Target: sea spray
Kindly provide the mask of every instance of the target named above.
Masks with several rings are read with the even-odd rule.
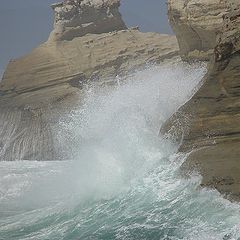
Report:
[[[231,203],[221,197],[216,191],[198,188],[202,178],[195,173],[191,179],[184,179],[179,173],[179,169],[186,156],[177,152],[177,146],[158,135],[159,128],[163,122],[191,97],[206,72],[205,67],[197,64],[190,66],[183,63],[173,66],[152,67],[129,76],[127,80],[121,81],[114,87],[89,87],[83,102],[60,118],[54,129],[58,143],[58,148],[67,161],[39,162],[1,162],[0,167],[0,239],[23,240],[49,239],[53,240],[100,239],[184,239],[188,240],[231,239],[238,239],[240,235],[240,208],[238,204]]]

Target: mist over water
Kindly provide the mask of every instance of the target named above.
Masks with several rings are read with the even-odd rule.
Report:
[[[10,240],[64,239],[68,240],[87,239],[134,239],[170,239],[201,240],[220,239],[227,240],[240,239],[240,206],[223,199],[216,191],[198,188],[201,177],[194,173],[191,179],[184,179],[178,171],[186,156],[177,153],[178,146],[158,135],[162,123],[193,95],[206,71],[204,66],[197,64],[191,66],[179,63],[175,65],[164,65],[160,67],[151,67],[133,74],[124,81],[117,79],[118,85],[104,88],[94,87],[88,87],[83,100],[79,106],[60,117],[59,122],[54,128],[58,142],[59,154],[68,161],[36,162],[0,162],[0,239]]]

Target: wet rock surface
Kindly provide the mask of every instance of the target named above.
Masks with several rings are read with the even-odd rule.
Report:
[[[0,139],[4,139],[0,142],[0,160],[61,160],[59,149],[55,149],[55,140],[52,133],[56,120],[66,111],[70,111],[82,99],[84,86],[93,84],[99,86],[116,84],[116,77],[122,78],[132,72],[149,64],[157,64],[178,57],[179,50],[176,37],[157,33],[140,33],[137,28],[127,29],[118,10],[120,0],[79,0],[71,1],[67,0],[52,6],[55,14],[54,29],[47,41],[23,57],[10,61],[7,67],[0,85]]]
[[[185,126],[186,118],[188,123],[188,129],[183,128],[178,134],[178,137],[184,135],[180,151],[191,152],[187,160],[182,167],[185,171],[198,170],[203,177],[202,185],[215,188],[228,197],[235,200],[240,200],[240,67],[240,56],[239,52],[240,48],[239,42],[240,26],[239,1],[228,1],[228,5],[227,12],[222,17],[222,23],[218,27],[219,32],[216,38],[216,45],[214,49],[214,57],[209,65],[209,70],[203,81],[203,83],[199,90],[188,103],[187,103],[167,122],[162,130],[163,133],[169,131],[177,120],[180,125]],[[221,0],[222,6],[219,1],[214,1],[219,5],[218,12],[223,12],[224,7],[227,3]],[[213,6],[210,0],[210,5],[205,4],[205,8],[211,10]],[[181,43],[180,46],[181,52],[187,53],[185,48],[181,48]],[[196,4],[204,1],[187,1]],[[199,10],[201,16],[204,13]]]

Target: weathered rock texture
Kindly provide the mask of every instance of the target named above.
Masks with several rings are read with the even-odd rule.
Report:
[[[65,94],[73,88],[80,87],[84,83],[88,81],[99,83],[112,80],[118,75],[121,76],[130,71],[145,65],[147,63],[158,63],[166,59],[170,59],[178,54],[178,48],[176,38],[173,36],[163,35],[155,33],[142,33],[137,30],[123,30],[117,32],[98,34],[99,35],[91,34],[68,41],[52,42],[47,42],[35,49],[29,54],[19,59],[11,61],[8,65],[1,83],[0,84],[0,92],[2,95],[0,102],[4,100],[4,95],[18,96],[21,94],[37,93],[41,90],[48,88],[53,90],[51,96],[52,98],[57,97],[62,94],[61,88],[64,88]]]
[[[126,26],[122,19],[118,9],[120,5],[120,0],[65,0],[61,3],[53,4],[52,7],[54,11],[55,16],[54,23],[54,29],[50,36],[50,40],[71,40],[76,37],[80,37],[85,35],[89,33],[96,33],[94,34],[104,33],[116,30],[121,30],[126,29]]]
[[[66,111],[70,111],[81,98],[83,86],[90,82],[98,85],[113,84],[117,75],[121,77],[132,71],[151,63],[158,63],[178,56],[179,51],[177,41],[174,36],[163,35],[155,33],[142,33],[135,29],[126,29],[118,10],[119,0],[79,0],[77,1],[67,1],[53,6],[55,13],[55,27],[48,41],[35,49],[30,53],[9,63],[0,84],[0,160],[49,160],[60,159],[52,132],[52,128],[60,115]]]
[[[232,9],[240,7],[240,2],[236,0],[168,0],[168,5],[169,17],[170,23],[177,37],[179,43],[181,56],[186,60],[197,59],[204,60],[208,60],[211,56],[215,47],[217,42],[218,34],[222,31],[222,27],[224,19],[223,18],[227,13],[231,13]]]
[[[240,2],[236,0],[234,5],[234,0],[228,7],[227,13],[223,17],[223,22],[220,32],[216,39],[217,43],[214,51],[215,55],[213,60],[210,65],[208,74],[203,81],[203,85],[193,98],[178,111],[165,126],[162,132],[171,129],[174,122],[180,123],[188,121],[190,125],[188,131],[184,133],[184,138],[180,150],[183,151],[189,151],[193,150],[182,168],[188,170],[198,169],[203,176],[202,185],[207,186],[214,187],[222,193],[229,195],[233,199],[240,200],[240,67],[240,13],[239,6]],[[212,10],[211,0],[209,6],[206,1],[205,9]],[[219,8],[222,12],[224,2],[219,2]],[[195,1],[197,6],[198,1]]]

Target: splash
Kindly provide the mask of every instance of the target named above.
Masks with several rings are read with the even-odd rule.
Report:
[[[133,74],[116,86],[102,87],[91,87],[87,89],[84,99],[79,106],[60,118],[55,130],[58,141],[57,147],[62,158],[72,160],[59,162],[18,162],[8,163],[4,162],[0,164],[0,239],[22,240],[39,239],[70,239],[174,239],[198,240],[220,239],[238,239],[240,235],[240,207],[223,199],[215,190],[200,190],[198,187],[202,177],[194,174],[191,179],[183,179],[179,173],[179,169],[186,156],[177,153],[177,146],[158,136],[159,129],[162,123],[193,95],[206,71],[205,67],[197,64],[191,66],[183,64],[169,66],[153,67]]]

